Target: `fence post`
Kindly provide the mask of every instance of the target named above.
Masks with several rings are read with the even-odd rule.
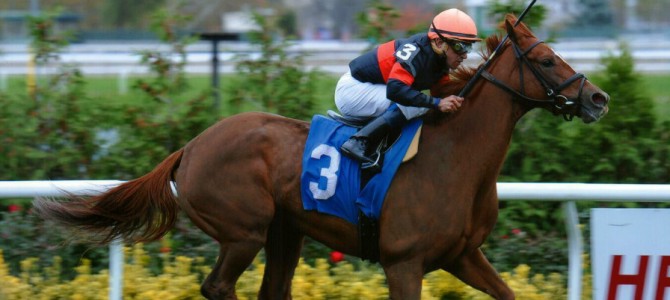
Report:
[[[1,70],[0,71],[0,91],[4,91],[8,90],[8,74],[5,72]]]
[[[568,287],[568,300],[578,300],[581,298],[582,278],[582,262],[583,244],[582,235],[579,226],[578,214],[575,201],[568,201],[563,203],[564,213],[565,211],[566,228],[569,245],[569,264]]]
[[[119,72],[117,81],[118,87],[118,93],[122,95],[123,95],[127,94],[128,90],[128,72],[130,72],[126,69],[123,69]]]
[[[123,269],[124,263],[123,244],[119,239],[115,239],[109,246],[109,300],[121,300],[123,297]]]

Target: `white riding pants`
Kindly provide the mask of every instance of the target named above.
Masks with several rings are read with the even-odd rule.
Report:
[[[378,116],[385,112],[393,102],[386,97],[387,86],[384,84],[375,84],[359,81],[353,77],[350,72],[346,72],[339,80],[336,87],[334,98],[336,106],[343,115],[351,117],[360,117],[361,119]],[[425,114],[430,108],[420,107],[406,106],[398,104],[399,108],[405,117],[409,120]]]

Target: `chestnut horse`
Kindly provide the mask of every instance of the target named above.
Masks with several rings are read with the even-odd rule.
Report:
[[[509,15],[505,21],[509,40],[494,36],[487,38],[483,58],[490,60],[488,69],[474,86],[460,110],[450,115],[433,112],[425,117],[418,156],[400,166],[389,190],[379,220],[380,263],[385,271],[391,299],[420,299],[423,275],[437,269],[447,270],[464,282],[498,299],[514,299],[514,293],[501,279],[479,248],[497,221],[498,207],[496,184],[516,122],[532,108],[540,107],[569,118],[577,116],[587,123],[594,122],[606,113],[609,96],[572,69],[555,51],[537,39],[522,22],[514,28],[516,17]],[[361,255],[357,226],[339,218],[303,209],[300,190],[301,157],[310,126],[305,122],[266,113],[244,113],[221,120],[167,158],[148,174],[120,185],[101,195],[62,202],[44,199],[35,200],[35,209],[41,216],[89,232],[103,244],[119,237],[128,242],[157,240],[171,229],[181,208],[200,229],[221,243],[218,260],[200,289],[208,299],[236,299],[235,283],[261,249],[265,248],[266,266],[259,299],[291,299],[291,285],[304,237],[308,236],[336,250],[355,256]],[[462,68],[455,72],[455,79],[441,91],[445,94],[458,94],[476,70]],[[491,51],[502,41],[507,41],[497,54]],[[171,188],[170,180],[175,182],[176,197]]]

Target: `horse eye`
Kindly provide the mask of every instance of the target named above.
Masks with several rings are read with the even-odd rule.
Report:
[[[554,66],[553,60],[552,62],[550,59],[543,59],[541,63],[543,67],[550,67]]]

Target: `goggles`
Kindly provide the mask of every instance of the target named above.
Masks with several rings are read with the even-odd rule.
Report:
[[[473,47],[472,43],[467,43],[459,41],[451,40],[446,40],[447,44],[459,55],[462,55],[471,52],[471,51]]]

